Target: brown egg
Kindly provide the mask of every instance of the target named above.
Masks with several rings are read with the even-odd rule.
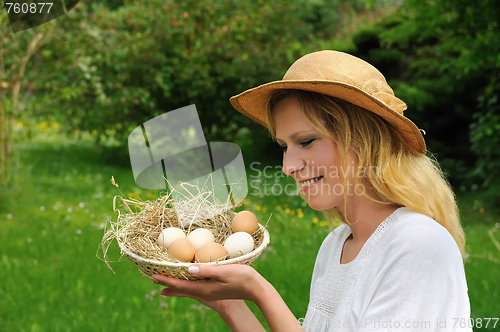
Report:
[[[217,243],[209,243],[200,247],[196,252],[196,260],[197,262],[206,263],[215,261],[224,257],[227,255],[226,249],[221,244]]]
[[[184,239],[175,239],[170,245],[168,249],[168,253],[178,259],[186,262],[190,262],[193,260],[195,253],[194,249],[192,245],[188,240]]]
[[[248,211],[241,211],[235,215],[232,221],[232,229],[234,233],[239,232],[246,232],[252,235],[259,227],[257,217],[252,212]]]

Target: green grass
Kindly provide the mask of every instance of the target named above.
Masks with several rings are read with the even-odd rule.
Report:
[[[19,150],[20,162],[15,188],[4,188],[0,195],[0,261],[0,331],[7,331],[199,331],[229,331],[214,311],[205,308],[193,300],[182,298],[164,298],[157,293],[161,288],[142,276],[128,260],[112,264],[116,276],[95,255],[104,232],[103,228],[105,221],[116,217],[112,209],[112,197],[120,192],[109,182],[113,174],[123,192],[149,200],[159,193],[139,188],[135,185],[129,164],[121,168],[104,164],[97,148],[88,143],[39,143],[15,146]],[[266,221],[273,212],[268,228],[271,235],[271,245],[255,263],[255,268],[274,285],[297,317],[304,317],[307,307],[311,274],[317,251],[328,230],[321,214],[306,207],[300,196],[255,196],[251,188],[245,208],[254,211],[260,219]],[[495,226],[500,218],[491,208],[481,205],[481,194],[473,193],[461,193],[459,200],[466,228],[469,257],[465,263],[473,317],[498,317],[500,313],[500,253],[489,236],[488,230],[500,241],[500,231]],[[118,246],[114,242],[109,253],[112,258],[119,259]],[[251,304],[259,319],[263,319]]]

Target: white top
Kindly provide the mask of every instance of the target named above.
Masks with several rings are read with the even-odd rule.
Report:
[[[310,299],[306,316],[301,325],[307,331],[472,331],[470,327],[462,328],[469,325],[470,308],[463,262],[460,252],[453,238],[447,230],[433,219],[405,207],[398,209],[380,224],[364,245],[355,259],[347,264],[339,264],[343,245],[351,233],[350,227],[344,224],[338,227],[326,237],[318,253],[312,277]]]

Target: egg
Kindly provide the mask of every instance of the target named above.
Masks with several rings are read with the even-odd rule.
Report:
[[[205,244],[215,242],[215,239],[213,233],[207,229],[201,228],[199,228],[194,230],[189,234],[188,235],[186,239],[192,244],[195,249],[195,251]]]
[[[159,234],[158,241],[157,240],[158,245],[163,247],[167,249],[174,240],[179,239],[183,239],[187,238],[183,230],[179,228],[175,227],[170,227],[165,229]]]
[[[170,245],[168,249],[168,253],[174,257],[180,260],[187,262],[191,262],[194,258],[195,254],[195,250],[192,245],[188,240],[184,239],[175,239]]]
[[[254,247],[254,241],[252,237],[249,233],[245,232],[236,232],[228,237],[224,243],[224,247],[229,255],[229,258],[233,258],[241,256],[251,252]]]
[[[232,229],[234,233],[241,232],[246,232],[252,235],[259,228],[258,221],[257,217],[252,212],[248,211],[241,211],[234,216],[232,220]]]
[[[213,242],[215,243],[208,243],[202,246],[196,251],[195,258],[197,262],[204,263],[212,262],[225,257],[227,254],[226,250],[221,244]]]

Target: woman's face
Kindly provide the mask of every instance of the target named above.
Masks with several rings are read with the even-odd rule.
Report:
[[[344,190],[341,183],[341,178],[337,148],[333,140],[322,134],[309,124],[304,116],[296,99],[289,98],[276,103],[272,114],[276,129],[276,140],[284,149],[283,162],[283,172],[296,180],[300,190],[306,198],[310,207],[316,210],[325,210],[337,206],[342,208],[344,199]]]

